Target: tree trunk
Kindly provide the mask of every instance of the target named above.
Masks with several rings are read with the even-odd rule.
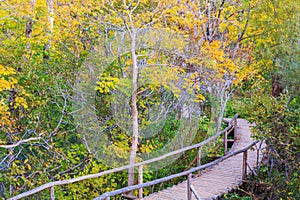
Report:
[[[48,38],[48,42],[49,43],[45,44],[45,51],[46,51],[48,55],[45,56],[45,59],[49,59],[49,55],[51,44],[51,37],[53,32],[54,22],[54,4],[53,0],[46,0],[47,4],[48,12],[48,31],[47,29],[49,40]]]
[[[51,35],[53,33],[54,21],[54,5],[53,0],[47,0],[48,14],[48,24],[49,22],[48,33]]]
[[[31,38],[32,36],[32,31],[33,21],[32,19],[34,15],[34,11],[36,0],[30,0],[31,9],[31,13],[29,17],[26,22],[26,26],[25,33],[26,38]],[[27,47],[26,46],[27,50],[30,50],[31,46],[30,42],[28,42]]]
[[[279,75],[274,75],[272,78],[272,96],[276,98],[280,96],[283,91],[283,87],[281,86],[280,79]]]
[[[136,51],[136,31],[132,29],[131,40],[131,46],[132,66],[132,70],[133,68],[132,75],[132,125],[132,132],[133,130],[132,139],[132,146],[130,154],[130,165],[131,165],[135,164],[137,148],[138,140],[138,120],[137,99],[137,91],[138,71]],[[129,186],[134,184],[134,167],[130,167],[128,171],[128,184]]]

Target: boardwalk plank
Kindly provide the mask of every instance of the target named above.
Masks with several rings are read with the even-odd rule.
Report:
[[[243,155],[239,154],[222,162],[217,165],[205,170],[201,171],[201,175],[193,179],[192,180],[192,184],[198,194],[201,198],[201,200],[206,199],[213,199],[231,190],[239,185],[242,181],[242,175]],[[186,181],[172,187],[150,195],[142,199],[146,200],[187,200],[187,186]],[[238,126],[237,128],[239,140],[235,142],[230,151],[237,151],[245,147],[253,142],[253,140],[251,137],[251,133],[249,128],[251,124],[248,123],[247,120],[242,119],[238,119]],[[247,162],[252,168],[256,167],[257,157],[256,159],[257,154],[256,150],[252,151],[248,150],[248,158]],[[262,158],[262,154],[260,151],[259,157]],[[248,168],[248,173],[252,172]],[[191,198],[194,200],[195,197]]]

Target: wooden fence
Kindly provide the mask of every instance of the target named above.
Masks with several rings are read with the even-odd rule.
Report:
[[[140,183],[137,185],[125,187],[120,189],[109,192],[107,192],[96,198],[93,200],[109,200],[109,197],[114,196],[120,194],[127,193],[134,190],[139,190],[142,188],[148,187],[157,184],[176,178],[184,176],[187,176],[187,182],[189,190],[187,190],[187,194],[188,200],[190,200],[193,192],[196,197],[198,196],[195,191],[195,190],[191,184],[191,174],[195,172],[206,168],[211,167],[229,158],[238,154],[243,153],[243,157],[242,178],[244,181],[247,177],[247,151],[252,147],[260,141],[255,141],[246,147],[238,151],[229,153],[226,155],[214,161],[191,169],[180,173],[175,174],[162,178],[147,182],[148,183]],[[142,198],[141,194],[140,192],[139,194],[139,198]]]
[[[42,185],[36,188],[26,192],[20,194],[7,199],[10,200],[17,200],[37,193],[43,190],[48,189],[50,190],[50,200],[55,200],[54,187],[62,185],[65,185],[89,179],[96,178],[109,174],[122,171],[127,170],[132,167],[138,167],[138,185],[130,186],[110,192],[108,192],[96,198],[97,199],[109,199],[110,196],[126,193],[138,189],[138,197],[141,198],[143,197],[143,188],[160,183],[179,177],[183,176],[187,176],[192,173],[197,171],[200,175],[201,168],[202,169],[215,165],[220,162],[239,153],[244,152],[244,161],[245,167],[243,167],[244,170],[243,177],[246,177],[246,172],[247,168],[245,160],[247,157],[247,150],[251,147],[257,143],[257,141],[253,143],[247,147],[237,152],[232,152],[227,155],[228,149],[228,142],[233,142],[237,140],[237,121],[238,113],[233,118],[228,121],[228,126],[223,130],[217,133],[213,136],[199,143],[176,150],[155,158],[140,162],[133,165],[128,165],[116,168],[98,173],[83,176],[66,180],[50,182]],[[168,157],[182,153],[193,149],[197,149],[197,167],[191,169],[183,172],[159,179],[144,183],[143,182],[143,166],[162,160]],[[222,135],[224,133],[223,145],[224,143],[224,156],[212,162],[207,164],[201,165],[201,150],[204,145],[210,142],[215,140]],[[234,134],[234,139],[228,139],[228,135],[232,130]],[[188,191],[193,191],[193,187],[190,186]]]

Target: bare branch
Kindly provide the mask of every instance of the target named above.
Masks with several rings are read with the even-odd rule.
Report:
[[[40,137],[33,137],[35,138],[30,138],[18,141],[17,143],[8,145],[0,145],[0,148],[4,148],[7,149],[11,148],[16,147],[24,143],[29,143],[27,142],[39,140],[42,138]]]

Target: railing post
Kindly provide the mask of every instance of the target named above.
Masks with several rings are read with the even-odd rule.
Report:
[[[140,165],[138,168],[138,184],[142,184],[143,182],[143,165]],[[144,198],[143,197],[143,188],[140,188],[138,191],[139,200],[140,199]]]
[[[197,167],[201,165],[201,153],[202,147],[198,147],[197,152]],[[201,171],[201,170],[198,170],[198,174],[200,177]]]
[[[242,180],[246,180],[247,178],[247,150],[243,152],[243,163],[242,176]]]
[[[54,187],[55,186],[51,186],[50,189],[50,200],[55,200]]]
[[[192,196],[191,183],[191,179],[192,173],[190,173],[187,178],[187,198],[188,200],[192,200]]]
[[[234,134],[234,141],[238,140],[237,139],[237,117],[234,117],[233,122],[234,130],[233,128]]]
[[[228,142],[227,140],[229,139],[227,138],[228,134],[226,130],[224,134],[224,155],[226,155],[228,147],[227,148]]]

